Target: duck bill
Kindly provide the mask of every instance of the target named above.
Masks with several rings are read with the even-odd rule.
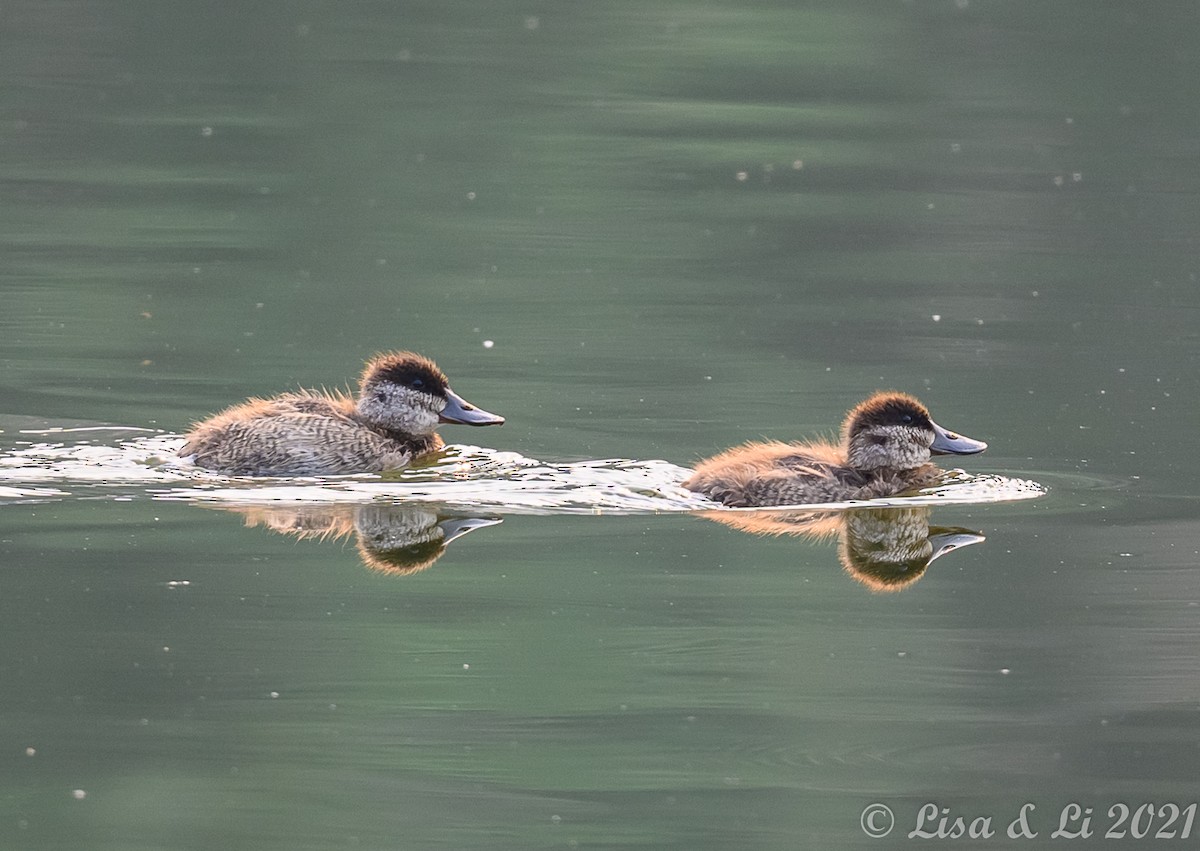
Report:
[[[444,536],[442,541],[444,545],[476,529],[497,525],[503,522],[501,518],[452,518],[440,521],[437,525],[442,528]]]
[[[469,425],[474,426],[501,425],[505,422],[504,418],[481,409],[474,406],[448,388],[446,389],[447,404],[439,416],[439,422]]]
[[[929,558],[928,563],[932,563],[936,559],[954,550],[986,541],[986,537],[970,530],[957,528],[930,527],[928,539],[932,549],[932,554]]]
[[[956,455],[967,455],[981,453],[987,448],[987,444],[946,430],[933,422],[935,438],[930,448],[931,453],[937,455],[951,454]]]

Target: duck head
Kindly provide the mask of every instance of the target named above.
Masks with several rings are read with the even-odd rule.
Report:
[[[356,406],[358,414],[371,423],[390,430],[412,435],[432,434],[440,423],[454,423],[477,426],[504,424],[504,418],[475,407],[450,389],[446,377],[432,360],[411,352],[395,352],[376,356],[367,363],[360,381],[360,391]]]
[[[884,392],[873,395],[850,411],[843,425],[842,436],[849,466],[862,470],[887,469],[902,470],[915,469],[929,462],[931,455],[938,454],[968,455],[985,451],[987,444],[946,430],[933,421],[927,408],[915,398],[902,393]]]

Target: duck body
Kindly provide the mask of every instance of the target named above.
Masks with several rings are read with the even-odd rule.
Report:
[[[445,376],[432,361],[407,351],[380,355],[369,361],[361,377],[359,396],[311,391],[290,392],[266,399],[249,399],[193,426],[179,455],[191,458],[197,466],[230,475],[294,476],[378,472],[400,469],[445,446],[435,427],[444,422],[477,425],[503,424],[503,418],[474,407],[449,389]]]
[[[798,505],[867,499],[890,495],[934,482],[942,471],[931,462],[909,470],[859,470],[850,466],[839,447],[821,443],[748,442],[697,464],[693,477],[683,483],[685,487],[730,506],[739,507]]]
[[[972,454],[983,451],[987,444],[949,432],[934,423],[927,409],[916,399],[903,393],[887,392],[873,395],[850,411],[843,424],[841,444],[822,442],[752,442],[726,451],[700,463],[683,486],[731,507],[749,507],[812,504],[887,497],[937,482],[942,470],[930,460],[932,454]]]
[[[194,426],[180,455],[192,455],[197,466],[232,475],[316,475],[355,472],[380,472],[409,466],[416,458],[439,450],[445,444],[436,432],[428,435],[390,434],[360,420],[352,398],[322,393],[295,392],[266,399],[250,399]]]

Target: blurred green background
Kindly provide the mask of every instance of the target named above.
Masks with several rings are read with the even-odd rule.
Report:
[[[690,462],[747,438],[795,438],[831,429],[866,392],[888,386],[919,394],[943,423],[991,444],[968,468],[1042,480],[1052,492],[1036,503],[939,509],[935,521],[983,529],[990,541],[938,562],[901,595],[872,595],[842,573],[830,542],[754,538],[694,517],[514,517],[455,543],[435,568],[407,578],[367,572],[352,546],[294,540],[188,504],[82,499],[0,505],[0,846],[7,848],[877,848],[904,843],[923,801],[1006,822],[1034,801],[1045,845],[1065,801],[1110,804],[1191,803],[1200,730],[1195,452],[1200,206],[1200,7],[1192,2],[921,0],[878,2],[92,2],[18,0],[0,5],[0,441],[10,449],[28,422],[103,422],[173,431],[246,395],[346,382],[376,350],[409,347],[436,358],[462,395],[509,418],[504,429],[444,434],[549,461],[614,457]],[[859,812],[874,800],[893,806],[898,828],[882,843],[860,831]]]

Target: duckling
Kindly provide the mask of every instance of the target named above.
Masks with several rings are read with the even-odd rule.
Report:
[[[406,576],[425,570],[439,560],[451,542],[473,530],[499,524],[503,519],[492,517],[449,517],[429,505],[375,503],[362,504],[258,505],[224,505],[219,503],[204,506],[243,514],[246,527],[260,526],[300,539],[337,540],[354,537],[361,560],[368,569],[393,576]]]
[[[899,591],[917,581],[937,558],[960,548],[984,542],[986,538],[970,529],[930,526],[931,507],[918,505],[905,507],[861,508],[838,510],[806,507],[744,512],[713,510],[701,513],[705,518],[747,533],[778,536],[787,535],[817,540],[834,537],[839,540],[838,559],[848,575],[875,592]]]
[[[230,475],[311,475],[377,472],[399,469],[445,446],[435,430],[440,422],[480,426],[504,424],[504,418],[475,407],[452,391],[444,374],[433,361],[409,351],[378,354],[365,364],[357,399],[344,394],[302,390],[265,399],[253,398],[194,425],[179,455],[193,458],[195,465]]]
[[[876,393],[849,411],[842,425],[840,446],[818,441],[792,443],[756,442],[736,447],[701,462],[682,486],[730,506],[743,507],[793,505],[865,499],[892,495],[934,483],[942,471],[929,460],[932,454],[972,455],[986,450],[988,444],[950,432],[936,424],[923,404],[908,394],[889,391]]]

